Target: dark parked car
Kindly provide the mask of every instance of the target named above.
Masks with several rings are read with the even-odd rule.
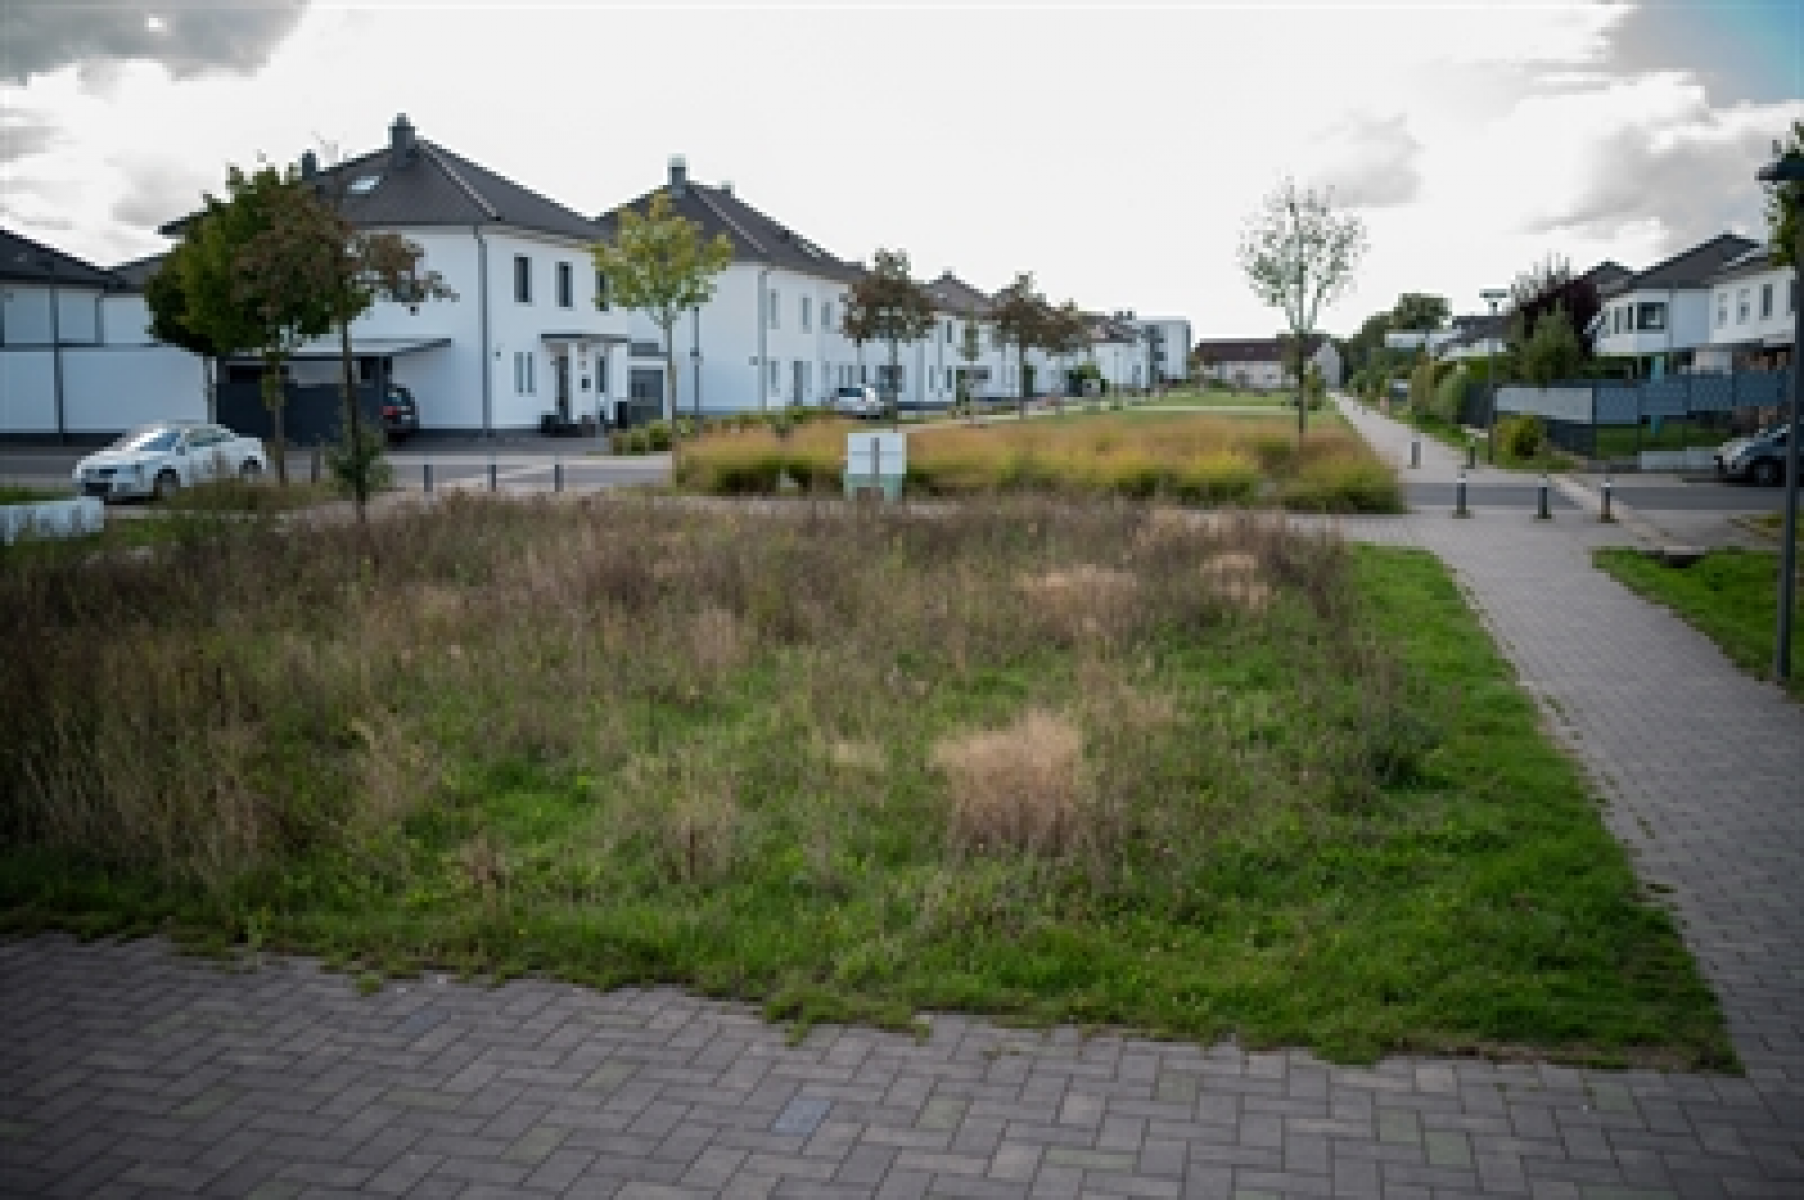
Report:
[[[1718,476],[1727,479],[1746,479],[1758,485],[1771,486],[1784,482],[1789,426],[1780,425],[1745,438],[1737,438],[1721,445],[1714,454]]]
[[[411,392],[404,386],[392,383],[382,405],[381,413],[383,429],[391,443],[399,443],[419,430],[419,420],[417,406]]]

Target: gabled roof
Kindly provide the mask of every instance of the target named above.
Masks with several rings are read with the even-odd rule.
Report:
[[[595,240],[596,228],[580,214],[432,142],[417,137],[403,115],[391,127],[390,145],[308,174],[309,156],[303,156],[302,174],[327,195],[341,191],[344,217],[358,227],[457,226],[489,225],[504,226],[587,242]],[[195,213],[164,226],[160,231],[172,237],[182,233]]]
[[[805,274],[848,283],[860,276],[864,269],[858,264],[841,260],[808,239],[740,200],[729,187],[709,187],[687,179],[683,165],[673,162],[670,182],[594,219],[592,236],[612,237],[617,229],[617,215],[624,207],[644,212],[659,193],[670,195],[672,211],[697,224],[707,240],[724,233],[732,245],[735,260],[759,262]]]
[[[954,313],[984,315],[994,307],[991,298],[957,277],[947,270],[937,279],[922,286],[938,309]]]
[[[1704,286],[1712,275],[1733,259],[1758,246],[1756,242],[1732,233],[1723,233],[1630,277],[1611,289],[1613,296],[1637,291]]]
[[[114,274],[74,256],[44,245],[9,230],[0,229],[0,279],[27,282],[55,283],[60,286],[73,285],[113,291],[126,290],[126,284]]]
[[[151,277],[158,272],[167,256],[167,251],[116,265],[110,269],[110,273],[117,277],[132,291],[142,291]]]
[[[1450,347],[1473,345],[1490,340],[1502,340],[1506,334],[1509,318],[1508,314],[1500,313],[1494,315],[1486,313],[1454,316],[1451,323],[1456,334],[1442,345]]]
[[[1203,339],[1195,343],[1192,349],[1192,356],[1200,354],[1217,363],[1250,362],[1281,362],[1281,352],[1279,338],[1261,339]],[[1312,335],[1305,343],[1307,357],[1313,357],[1320,349],[1325,335]]]
[[[1712,283],[1719,283],[1762,273],[1774,269],[1771,245],[1760,245],[1729,260],[1708,280]]]
[[[1612,292],[1623,282],[1633,277],[1633,272],[1612,260],[1606,260],[1594,266],[1578,277],[1582,280],[1590,282],[1600,295]]]

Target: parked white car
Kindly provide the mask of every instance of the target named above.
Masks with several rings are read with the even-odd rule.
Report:
[[[832,399],[833,410],[841,415],[863,418],[875,418],[883,415],[883,405],[874,388],[867,386],[848,385],[837,388]]]
[[[224,426],[193,421],[166,421],[135,427],[105,449],[78,460],[72,474],[79,493],[109,501],[138,497],[165,499],[179,489],[210,480],[226,478],[256,479],[268,468],[267,452],[259,439],[239,436]]]

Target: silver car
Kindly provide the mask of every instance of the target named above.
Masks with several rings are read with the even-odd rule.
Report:
[[[863,418],[875,418],[883,415],[883,405],[873,387],[849,385],[836,388],[832,401],[833,410],[842,415]]]
[[[143,424],[126,433],[106,448],[78,460],[72,475],[80,494],[110,500],[146,497],[165,499],[179,489],[210,480],[226,478],[257,479],[268,469],[267,453],[260,439],[240,436],[222,425],[180,420]]]

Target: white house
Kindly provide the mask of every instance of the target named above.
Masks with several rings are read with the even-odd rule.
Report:
[[[670,196],[672,211],[698,225],[705,239],[724,234],[733,247],[733,263],[716,279],[713,299],[679,321],[672,340],[679,376],[676,397],[681,413],[750,411],[821,402],[837,385],[876,381],[876,370],[887,358],[887,347],[855,346],[841,333],[845,289],[863,270],[743,202],[728,183],[710,187],[690,180],[683,158],[671,159],[667,184],[595,219],[598,235],[612,239],[621,207],[644,211],[658,191]],[[631,390],[636,402],[669,412],[670,392],[664,379],[663,332],[645,313],[629,313]],[[904,392],[917,385],[903,353]]]
[[[1693,368],[1698,352],[1712,345],[1712,278],[1725,266],[1758,247],[1754,241],[1725,232],[1660,263],[1600,289],[1603,305],[1596,323],[1594,349],[1599,356],[1634,359],[1637,375],[1657,378],[1668,371]]]
[[[1271,390],[1295,388],[1296,380],[1283,339],[1207,339],[1198,341],[1192,351],[1198,377],[1216,380],[1241,388]],[[1310,340],[1306,361],[1320,370],[1327,387],[1336,388],[1341,385],[1342,361],[1332,338],[1317,334]]]
[[[1148,317],[1138,319],[1133,322],[1146,336],[1149,343],[1153,374],[1157,382],[1170,384],[1187,380],[1189,373],[1189,351],[1192,344],[1191,322],[1182,317]]]
[[[142,297],[129,279],[8,231],[0,230],[0,437],[12,439],[96,441],[152,419],[205,416],[204,380],[200,360],[182,350],[156,343],[148,331],[149,317]]]
[[[1777,368],[1792,360],[1797,300],[1797,273],[1795,268],[1774,265],[1769,247],[1760,246],[1734,258],[1710,278],[1710,328],[1708,345],[1697,350],[1696,365],[1699,370],[1723,371]]]
[[[437,271],[456,297],[410,304],[381,300],[351,325],[352,350],[362,380],[377,372],[409,388],[417,402],[422,429],[435,433],[490,433],[536,429],[547,413],[566,421],[611,414],[626,388],[627,324],[625,314],[598,307],[599,281],[589,251],[596,231],[584,216],[419,136],[404,114],[392,122],[386,147],[322,169],[310,151],[301,157],[300,175],[341,205],[344,216],[359,228],[402,234],[423,249],[420,271]],[[288,376],[299,385],[337,381],[340,344],[332,335],[303,347],[293,358]],[[240,376],[253,376],[258,368],[247,357],[232,369]],[[161,232],[178,236],[192,216],[169,223]]]

